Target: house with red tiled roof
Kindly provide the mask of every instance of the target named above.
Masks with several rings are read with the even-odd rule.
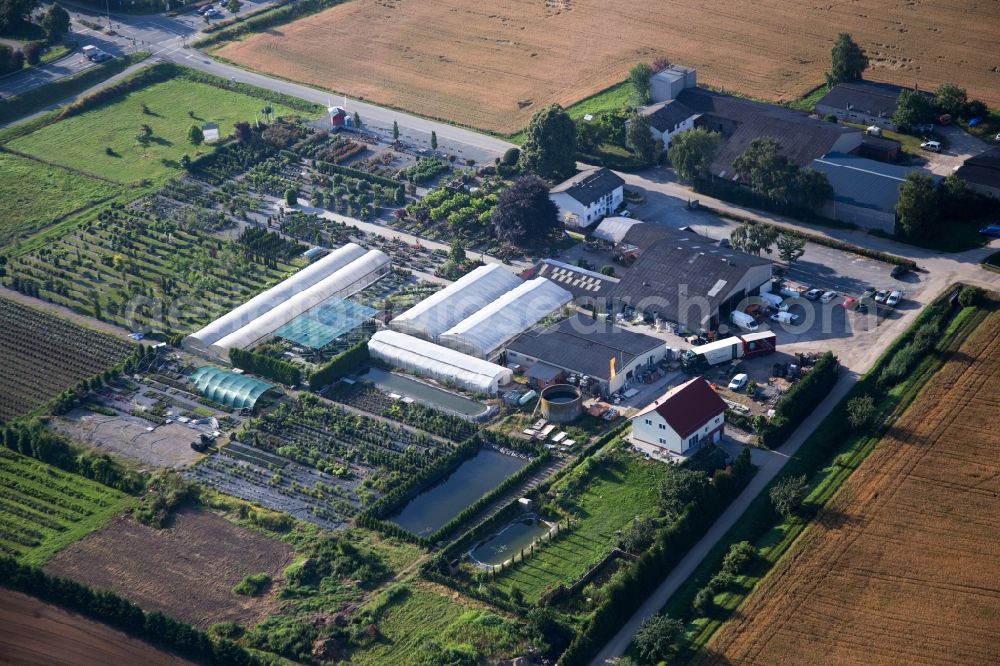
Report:
[[[631,439],[634,444],[649,445],[663,449],[677,455],[688,455],[705,442],[719,442],[724,430],[724,413],[727,405],[705,379],[697,377],[668,391],[658,399],[647,406],[631,418],[632,428]]]

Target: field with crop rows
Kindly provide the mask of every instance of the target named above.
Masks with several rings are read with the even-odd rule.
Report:
[[[242,302],[291,273],[295,267],[280,256],[276,264],[236,241],[222,240],[215,232],[230,225],[219,212],[211,210],[215,200],[195,185],[178,195],[184,203],[162,196],[150,196],[126,208],[110,207],[99,212],[96,219],[85,219],[57,240],[8,261],[5,283],[20,291],[43,298],[133,330],[172,331],[186,332]]]
[[[1000,559],[1000,314],[991,314],[936,375],[801,538],[719,632],[699,664],[754,664],[797,663],[852,664],[924,663],[945,664],[996,663],[996,637],[1000,631],[1000,591],[997,587],[996,564]]]
[[[0,218],[0,249],[17,239],[26,237],[66,215],[99,203],[118,193],[120,188],[109,182],[69,171],[62,168],[42,163],[3,151],[0,155],[0,199],[3,203],[3,214]]]
[[[125,494],[77,475],[65,472],[0,447],[0,553],[15,557],[26,563],[40,565],[65,546],[98,529],[133,502],[132,498]]]
[[[697,68],[699,80],[713,86],[773,100],[794,100],[823,82],[832,43],[839,31],[850,32],[871,57],[870,78],[928,89],[948,81],[967,87],[971,96],[1000,104],[1000,65],[995,30],[1000,23],[1000,4],[961,0],[949,3],[813,4],[783,0],[741,1],[718,6],[690,0],[637,5],[623,0],[517,0],[501,3],[449,3],[420,0],[355,0],[220,48],[219,54],[241,65],[425,115],[505,134],[523,129],[533,112],[553,102],[567,106],[622,81],[631,65],[661,57]]]
[[[126,359],[134,351],[134,346],[125,340],[103,333],[84,328],[72,322],[0,297],[0,326],[3,342],[0,349],[0,420],[8,420],[27,413],[84,379],[91,377]]]
[[[155,183],[184,173],[179,161],[184,153],[194,157],[196,153],[213,150],[210,146],[195,146],[188,141],[187,132],[191,126],[215,121],[223,137],[232,134],[234,121],[251,121],[266,103],[257,98],[182,78],[175,78],[131,92],[113,102],[47,126],[11,142],[11,148],[53,163],[100,175],[125,185],[145,178]],[[143,124],[153,129],[149,141],[140,141],[137,137]],[[276,104],[271,104],[276,115],[288,115],[296,112]]]

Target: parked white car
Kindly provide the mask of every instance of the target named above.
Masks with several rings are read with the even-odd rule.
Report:
[[[823,295],[823,291],[820,289],[811,289],[805,293],[805,297],[809,300],[817,300]]]
[[[900,301],[903,297],[903,293],[897,290],[893,290],[888,296],[885,301],[885,304],[890,307],[895,307]]]
[[[931,140],[932,141],[925,141],[920,144],[920,148],[929,151],[937,153],[941,151],[941,146],[940,142]]]
[[[820,297],[820,301],[823,303],[828,303],[834,300],[838,295],[836,292],[830,291],[825,291]]]
[[[780,311],[770,315],[770,320],[777,323],[786,324],[793,324],[797,322],[799,318],[798,315],[785,311]]]
[[[728,385],[728,389],[734,391],[738,391],[744,388],[747,384],[749,380],[748,374],[741,373],[734,376]]]

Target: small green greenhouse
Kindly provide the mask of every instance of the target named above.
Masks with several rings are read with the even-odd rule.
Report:
[[[259,398],[273,390],[277,390],[277,386],[257,379],[211,366],[203,366],[194,371],[188,379],[201,395],[217,403],[236,409],[241,409],[245,408],[253,410]]]

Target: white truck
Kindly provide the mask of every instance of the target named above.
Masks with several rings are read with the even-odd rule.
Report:
[[[713,366],[736,359],[749,358],[770,354],[775,351],[777,342],[775,333],[770,330],[756,333],[744,334],[719,340],[703,345],[694,347],[681,353],[681,365],[687,372],[699,372]]]
[[[758,330],[758,325],[753,317],[743,312],[735,311],[730,314],[730,322],[742,330],[749,332],[754,332]]]

